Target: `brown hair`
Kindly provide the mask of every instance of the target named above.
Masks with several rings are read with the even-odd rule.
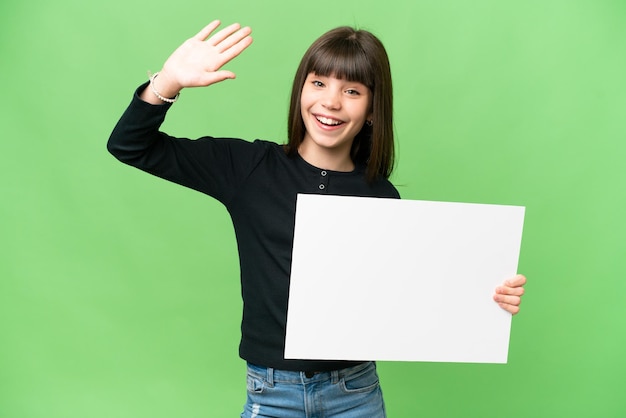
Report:
[[[305,128],[302,118],[300,101],[302,89],[308,73],[314,73],[320,76],[333,76],[340,79],[359,82],[367,86],[372,93],[371,111],[372,117],[372,126],[365,124],[359,133],[355,136],[350,155],[354,163],[367,165],[366,175],[368,180],[372,181],[380,176],[388,178],[392,172],[394,163],[393,108],[393,99],[391,75],[388,57],[383,44],[370,32],[349,27],[339,27],[325,33],[312,44],[303,56],[294,78],[288,120],[288,144],[286,148],[289,155],[295,155],[304,138]]]

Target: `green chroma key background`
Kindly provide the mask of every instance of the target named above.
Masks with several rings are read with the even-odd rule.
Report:
[[[238,416],[245,399],[244,362],[237,357],[241,308],[236,243],[227,213],[220,204],[200,194],[163,181],[118,163],[104,148],[108,135],[148,70],[157,71],[174,48],[214,18],[253,26],[255,43],[229,67],[239,77],[208,89],[185,90],[169,115],[163,129],[180,136],[198,137],[204,134],[285,141],[289,88],[301,55],[316,36],[337,25],[357,25],[377,33],[388,49],[394,78],[395,116],[399,161],[393,179],[404,198],[520,205],[527,207],[519,270],[529,277],[522,313],[513,320],[508,365],[380,362],[379,368],[390,417],[626,417],[626,302],[626,224],[624,220],[626,201],[626,3],[620,0],[330,1],[305,2],[267,1],[202,2],[130,1],[87,2],[72,0],[23,2],[6,0],[0,6],[0,72],[2,80],[0,166],[0,418],[184,418]]]

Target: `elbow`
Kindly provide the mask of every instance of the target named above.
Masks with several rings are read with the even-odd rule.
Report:
[[[128,164],[130,164],[131,160],[136,157],[128,145],[125,146],[123,141],[119,140],[119,138],[115,136],[115,133],[113,133],[107,142],[106,147],[108,152],[121,162]]]
[[[108,152],[119,160],[121,161],[123,158],[123,153],[121,148],[115,139],[113,135],[111,135],[111,136],[107,142],[106,146]]]
[[[117,149],[111,137],[110,137],[106,144],[107,150],[108,152],[114,156],[116,156],[116,151]]]

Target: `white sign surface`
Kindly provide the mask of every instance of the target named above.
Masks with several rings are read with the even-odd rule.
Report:
[[[524,207],[495,205],[298,194],[286,336],[285,359],[422,361],[439,362],[507,363],[511,315],[500,308],[492,299],[496,286],[516,274],[523,226]]]

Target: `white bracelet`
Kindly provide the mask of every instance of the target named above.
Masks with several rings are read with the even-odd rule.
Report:
[[[180,92],[176,94],[177,95],[173,98],[167,98],[163,96],[155,89],[154,85],[154,81],[158,75],[159,73],[158,71],[150,76],[150,87],[155,96],[159,99],[164,102],[171,103],[173,103],[177,101],[180,95]]]

